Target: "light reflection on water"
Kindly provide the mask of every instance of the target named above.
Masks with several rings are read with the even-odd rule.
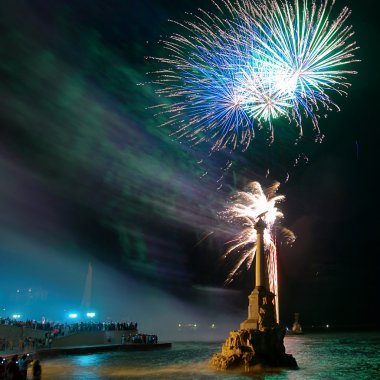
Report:
[[[306,379],[325,380],[335,379],[354,380],[367,380],[380,379],[380,332],[366,332],[364,333],[328,333],[286,337],[286,344],[287,352],[293,354],[300,366],[300,370],[283,370],[270,372],[249,374],[224,372],[215,372],[207,365],[212,354],[219,351],[222,343],[174,343],[172,349],[144,352],[107,353],[59,357],[55,359],[43,361],[43,379],[65,380],[69,379],[78,380],[143,379],[167,379],[190,380],[203,379],[240,380],[244,379],[265,380],[302,380]]]

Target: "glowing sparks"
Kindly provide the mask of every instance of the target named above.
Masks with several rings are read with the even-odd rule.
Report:
[[[330,93],[346,94],[347,83],[345,76],[356,72],[341,69],[354,60],[353,53],[357,48],[354,42],[349,41],[353,34],[351,26],[344,25],[351,12],[345,6],[335,20],[330,21],[330,13],[335,0],[323,0],[317,5],[315,1],[297,0],[279,3],[274,0],[220,0],[220,5],[211,0],[215,8],[214,12],[199,11],[192,19],[181,23],[175,22],[181,29],[181,34],[177,33],[161,42],[168,53],[166,58],[154,58],[164,67],[154,73],[159,77],[155,82],[159,87],[156,93],[169,100],[160,106],[166,117],[165,125],[172,126],[178,138],[186,138],[194,143],[208,141],[212,142],[212,151],[229,146],[247,148],[254,137],[256,126],[267,126],[273,134],[273,121],[283,116],[298,126],[302,135],[302,120],[308,116],[318,131],[318,109],[323,108],[330,110],[338,107],[330,97]]]
[[[231,271],[227,278],[226,283],[230,283],[244,264],[249,269],[253,262],[256,251],[257,234],[254,227],[260,216],[264,219],[266,226],[263,237],[267,261],[269,289],[276,295],[276,302],[278,302],[277,263],[276,234],[276,230],[279,230],[287,243],[292,243],[295,239],[294,234],[289,230],[278,225],[278,220],[283,218],[283,214],[277,207],[277,203],[284,200],[285,196],[276,194],[280,184],[276,183],[264,191],[258,182],[251,182],[244,191],[238,192],[232,197],[230,206],[221,215],[231,222],[238,222],[243,227],[243,231],[233,241],[229,242],[230,246],[225,255],[225,257],[232,254],[238,256],[238,262]]]

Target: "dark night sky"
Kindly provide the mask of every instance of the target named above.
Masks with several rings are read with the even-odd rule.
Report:
[[[167,19],[183,19],[185,12],[207,7],[207,1],[131,0],[34,1],[2,0],[0,6],[0,236],[0,249],[3,265],[0,300],[4,315],[18,309],[37,319],[43,313],[58,319],[61,314],[42,310],[54,305],[56,311],[80,304],[88,261],[94,265],[94,284],[93,303],[100,310],[107,307],[112,318],[130,317],[144,321],[147,307],[165,306],[157,315],[173,314],[169,321],[178,322],[190,309],[205,317],[214,313],[238,323],[244,318],[248,294],[253,284],[252,274],[244,273],[228,288],[223,285],[229,266],[220,260],[231,232],[223,228],[216,215],[233,189],[240,188],[249,181],[258,180],[267,185],[276,180],[281,181],[280,193],[286,195],[284,224],[295,232],[297,239],[293,247],[279,246],[281,320],[291,324],[293,312],[299,311],[304,324],[377,324],[379,277],[377,243],[379,206],[376,198],[378,166],[378,46],[379,36],[374,1],[336,1],[336,10],[348,5],[353,12],[349,22],[353,24],[361,62],[353,65],[360,73],[352,78],[348,98],[336,98],[342,111],[320,119],[320,127],[325,136],[322,144],[314,142],[314,133],[307,129],[303,140],[295,146],[296,131],[275,131],[275,142],[269,147],[262,131],[246,153],[233,153],[233,165],[223,180],[223,188],[218,191],[221,168],[227,159],[224,153],[207,157],[207,146],[196,151],[172,139],[167,131],[157,128],[158,122],[147,107],[158,103],[152,87],[136,85],[149,80],[145,74],[155,65],[143,57],[161,54],[156,41],[174,29]],[[15,290],[30,288],[37,289],[33,300],[15,297]],[[200,241],[209,231],[220,231]],[[125,306],[129,311],[117,314]]]

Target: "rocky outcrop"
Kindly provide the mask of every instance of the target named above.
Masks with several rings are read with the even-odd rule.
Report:
[[[296,361],[292,355],[286,354],[284,343],[285,329],[279,326],[275,326],[264,330],[245,330],[231,331],[229,336],[223,345],[221,353],[215,354],[210,361],[212,367],[219,370],[238,369],[249,371],[258,366],[277,367],[298,368]]]
[[[291,332],[295,334],[301,334],[303,333],[302,328],[299,322],[299,313],[295,313],[295,320],[292,327]]]

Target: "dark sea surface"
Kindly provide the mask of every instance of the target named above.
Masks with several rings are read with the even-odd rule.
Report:
[[[207,364],[213,353],[220,351],[222,342],[189,342],[173,343],[172,349],[167,349],[148,352],[120,352],[58,357],[60,358],[42,361],[43,375],[43,380],[65,380],[69,379],[80,380],[130,379],[219,379],[223,380],[256,379],[280,380],[285,379],[291,380],[312,379],[325,380],[334,379],[357,380],[380,380],[380,332],[334,332],[330,333],[310,334],[285,337],[286,352],[294,355],[300,368],[296,370],[284,370],[261,372],[251,374],[224,372],[215,372]]]

